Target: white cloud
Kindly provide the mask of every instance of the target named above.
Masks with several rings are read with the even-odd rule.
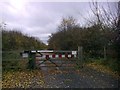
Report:
[[[89,3],[87,1],[86,3],[84,2],[75,3],[71,2],[72,3],[66,2],[33,2],[35,1],[30,2],[26,0],[27,1],[21,0],[9,0],[6,2],[1,2],[0,5],[3,9],[1,9],[0,15],[2,16],[2,20],[7,23],[7,27],[12,28],[19,28],[17,29],[24,33],[32,36],[39,37],[43,42],[47,43],[48,37],[50,34],[56,32],[57,28],[58,24],[59,25],[62,18],[62,17],[71,16],[76,17],[74,18],[78,19],[79,23],[84,24],[84,19],[81,17],[80,12],[84,17],[88,16],[88,10],[90,14],[91,12],[89,7]]]

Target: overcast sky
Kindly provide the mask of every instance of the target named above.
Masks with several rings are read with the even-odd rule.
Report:
[[[51,33],[55,33],[57,30],[57,26],[60,24],[62,17],[72,16],[77,19],[79,24],[82,25],[84,25],[86,23],[82,16],[87,17],[89,17],[89,13],[92,17],[92,14],[89,7],[89,3],[87,2],[27,2],[29,1],[25,2],[24,0],[9,0],[6,2],[1,2],[0,4],[1,8],[2,6],[0,14],[2,17],[2,19],[1,20],[5,22],[7,25],[6,27],[11,29],[15,28],[22,32],[22,33],[27,34],[31,36],[37,37],[45,43],[47,44],[47,41],[50,34],[51,36]]]

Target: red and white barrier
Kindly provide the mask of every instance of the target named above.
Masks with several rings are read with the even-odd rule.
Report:
[[[56,54],[51,55],[47,54],[48,55],[43,55],[42,57],[36,56],[36,59],[44,59],[57,58],[76,58],[76,55],[68,54],[69,55],[65,54],[67,55],[58,54],[60,55]]]
[[[32,53],[36,55],[36,59],[44,59],[57,58],[76,58],[77,56],[77,51],[60,51],[46,50],[34,50],[30,51],[24,51],[22,54],[23,57],[26,58],[27,58],[29,54],[33,54]],[[63,54],[57,54],[59,53],[65,53]],[[56,54],[55,55],[55,53],[56,53]]]

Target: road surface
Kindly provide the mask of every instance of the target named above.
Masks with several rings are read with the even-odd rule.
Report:
[[[83,68],[79,70],[79,71],[74,68],[70,69],[69,68],[65,69],[67,67],[64,67],[64,70],[62,67],[54,71],[55,67],[54,68],[50,69],[49,67],[45,67],[45,70],[43,66],[41,69],[43,70],[44,75],[45,85],[41,87],[48,88],[116,88],[120,87],[119,81],[120,81],[119,79],[105,73],[101,72],[99,72],[93,69],[86,66],[83,67]],[[51,70],[53,69],[53,71]]]

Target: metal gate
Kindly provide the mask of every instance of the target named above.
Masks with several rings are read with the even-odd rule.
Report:
[[[21,52],[21,56],[24,58],[28,58],[29,60],[29,66],[27,66],[31,69],[45,67],[51,68],[49,67],[63,68],[63,67],[66,68],[68,67],[71,68],[69,67],[73,68],[75,67],[78,54],[77,51],[63,51],[47,50],[32,50],[28,51],[25,51]]]
[[[2,51],[2,68],[3,72],[5,70],[21,70],[30,69],[41,68],[45,67],[50,68],[50,67],[61,68],[73,68],[80,65],[82,60],[82,51],[80,52],[79,48],[78,51],[63,51],[47,50],[33,50],[17,51]]]

